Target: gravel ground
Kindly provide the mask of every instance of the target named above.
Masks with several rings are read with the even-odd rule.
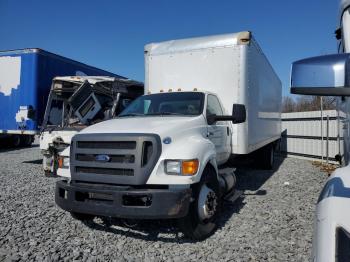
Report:
[[[133,228],[127,227],[117,220],[104,220],[97,218],[92,222],[80,222],[72,219],[69,214],[59,209],[54,202],[54,186],[56,179],[44,177],[41,171],[40,154],[37,144],[34,148],[0,151],[0,261],[32,260],[61,261],[83,260],[94,261],[191,261],[195,260],[224,261],[310,261],[314,203],[326,178],[325,174],[319,171],[307,161],[279,157],[274,171],[265,171],[242,168],[237,170],[239,186],[245,193],[234,203],[226,202],[224,206],[225,210],[220,221],[220,226],[213,236],[202,242],[194,242],[183,237],[173,222],[147,221]]]

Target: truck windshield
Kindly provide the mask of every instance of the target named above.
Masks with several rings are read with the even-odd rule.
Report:
[[[204,94],[197,92],[177,92],[173,93],[163,93],[147,95],[142,96],[138,98],[129,105],[118,117],[135,116],[143,116],[166,115],[181,115],[190,116],[197,115],[201,114],[203,110],[204,98]]]

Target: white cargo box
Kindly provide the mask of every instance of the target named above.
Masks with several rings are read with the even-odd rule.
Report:
[[[281,137],[281,97],[282,93],[281,82],[250,32],[238,33],[178,40],[150,44],[145,46],[145,92],[156,93],[163,89],[166,93],[169,89],[175,90],[191,91],[195,89],[199,91],[207,91],[217,94],[227,114],[231,114],[233,103],[245,104],[247,111],[247,122],[233,126],[232,149],[232,154],[247,154]]]

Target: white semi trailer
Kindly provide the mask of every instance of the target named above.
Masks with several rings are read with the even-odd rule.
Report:
[[[281,82],[250,32],[239,33],[170,41],[145,45],[145,88],[148,94],[138,98],[120,114],[118,118],[93,125],[83,130],[72,138],[70,154],[70,180],[57,181],[55,201],[61,208],[70,212],[75,218],[86,219],[96,216],[104,216],[139,219],[160,219],[177,218],[183,232],[191,238],[202,239],[210,235],[215,229],[222,201],[225,196],[232,196],[235,192],[235,176],[232,168],[220,169],[233,154],[246,154],[257,151],[264,168],[271,168],[273,164],[275,146],[280,138]]]
[[[301,60],[293,63],[291,75],[291,93],[298,94],[328,96],[333,96],[338,97],[338,108],[341,112],[340,115],[345,117],[340,122],[343,130],[344,142],[344,155],[338,155],[337,158],[345,166],[336,170],[328,179],[318,198],[315,215],[312,257],[312,261],[319,262],[335,262],[350,261],[350,175],[350,98],[350,80],[349,76],[350,68],[350,0],[341,1],[339,20],[339,28],[336,32],[336,36],[339,41],[339,54],[315,57]]]

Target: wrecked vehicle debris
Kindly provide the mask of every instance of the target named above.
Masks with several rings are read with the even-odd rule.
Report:
[[[47,103],[43,124],[40,136],[40,147],[43,157],[43,168],[46,176],[69,176],[69,170],[67,161],[69,161],[69,147],[72,137],[81,130],[90,125],[115,117],[136,98],[144,93],[143,83],[128,79],[122,78],[96,76],[92,77],[88,76],[78,77],[74,76],[70,77],[58,77],[54,78]]]

